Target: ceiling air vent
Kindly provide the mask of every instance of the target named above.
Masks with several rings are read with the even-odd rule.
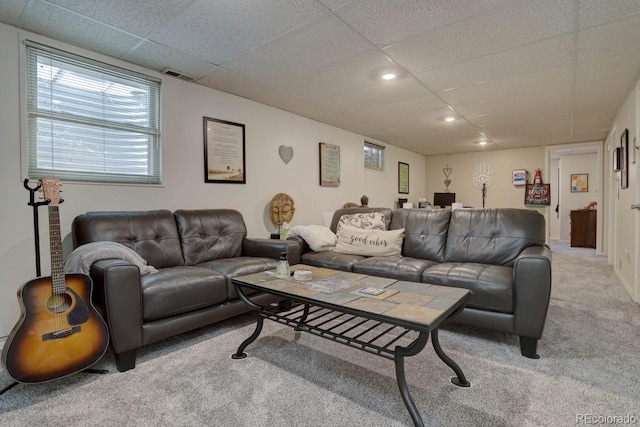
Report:
[[[194,81],[194,78],[177,71],[169,69],[165,69],[161,72],[164,74],[180,79],[185,81],[192,82]]]

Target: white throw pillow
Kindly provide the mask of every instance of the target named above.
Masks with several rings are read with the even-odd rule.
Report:
[[[290,229],[287,234],[288,237],[300,237],[305,240],[311,249],[315,252],[327,250],[333,250],[336,244],[336,235],[327,227],[319,225],[309,225],[307,226],[295,226]]]
[[[374,229],[362,229],[346,226],[342,226],[337,235],[337,242],[335,251],[340,253],[369,256],[386,256],[401,255],[404,229],[391,230],[385,231]]]
[[[385,215],[380,212],[371,212],[367,213],[346,214],[341,216],[336,227],[337,234],[343,226],[347,226],[362,229],[369,229],[386,230],[385,219]]]

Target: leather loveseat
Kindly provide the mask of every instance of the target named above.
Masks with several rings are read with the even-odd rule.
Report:
[[[248,238],[244,221],[239,211],[224,209],[204,210],[163,210],[126,212],[91,212],[77,216],[71,224],[74,248],[87,243],[105,241],[118,242],[134,250],[159,271],[141,276],[139,267],[122,259],[99,259],[90,266],[90,275],[94,285],[93,302],[102,313],[107,323],[118,370],[123,371],[134,368],[137,349],[144,345],[234,316],[250,310],[238,297],[231,281],[234,276],[275,269],[281,252],[287,252],[290,261],[295,264],[300,260],[300,248],[297,242]],[[273,297],[257,295],[255,301],[266,304],[273,303]]]
[[[522,356],[537,358],[537,344],[542,334],[549,304],[551,285],[551,251],[545,244],[545,219],[539,212],[525,209],[464,209],[458,210],[426,209],[348,208],[336,210],[330,228],[335,233],[338,222],[343,215],[356,213],[383,212],[388,230],[404,229],[401,256],[366,256],[346,254],[330,251],[312,252],[302,238],[296,238],[302,246],[301,262],[305,264],[408,281],[466,288],[473,292],[465,310],[453,321],[519,335]]]

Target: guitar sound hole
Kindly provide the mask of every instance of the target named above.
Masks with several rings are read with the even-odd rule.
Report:
[[[66,312],[70,308],[72,304],[72,299],[67,293],[60,295],[54,295],[48,298],[46,306],[49,311],[58,314]]]

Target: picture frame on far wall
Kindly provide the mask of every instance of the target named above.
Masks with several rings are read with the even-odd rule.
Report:
[[[629,133],[628,128],[623,131],[621,136],[620,153],[620,181],[621,189],[625,189],[628,188],[628,181],[629,159]]]
[[[528,173],[526,169],[519,169],[517,170],[513,170],[512,173],[512,184],[515,186],[521,186],[527,184]]]
[[[320,174],[319,181],[321,187],[339,187],[340,183],[340,146],[321,142],[319,144],[319,166]]]
[[[571,192],[588,192],[588,174],[571,174]]]
[[[401,194],[409,194],[409,164],[401,162],[398,162],[398,192]]]
[[[203,117],[204,143],[204,175],[205,183],[225,183],[246,184],[245,136],[245,125],[223,120],[207,117]]]

